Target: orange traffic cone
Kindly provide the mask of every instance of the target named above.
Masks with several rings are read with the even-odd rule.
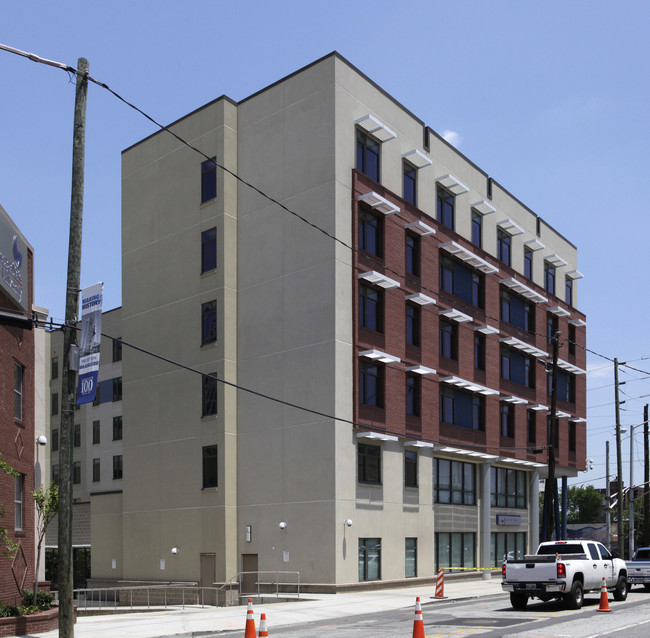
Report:
[[[607,578],[603,577],[602,581],[600,601],[600,605],[597,611],[600,612],[611,612],[608,602],[608,595],[606,583],[606,579]]]
[[[262,613],[261,615],[259,631],[258,637],[260,638],[269,636],[267,629],[267,625],[265,613]]]
[[[248,598],[248,604],[246,620],[245,629],[245,634],[244,638],[256,638],[256,635],[254,619],[252,603],[252,598]]]
[[[420,600],[418,596],[416,599],[415,616],[413,630],[412,638],[425,638],[423,623],[423,619]]]

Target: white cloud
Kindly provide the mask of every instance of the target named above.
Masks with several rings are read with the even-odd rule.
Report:
[[[449,130],[444,130],[441,135],[446,141],[455,147],[458,148],[462,142],[462,138],[457,132]]]

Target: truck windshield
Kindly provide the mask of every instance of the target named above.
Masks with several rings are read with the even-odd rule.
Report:
[[[540,555],[559,554],[581,554],[585,552],[582,546],[578,544],[572,544],[568,543],[566,544],[544,545],[539,548],[538,552]]]

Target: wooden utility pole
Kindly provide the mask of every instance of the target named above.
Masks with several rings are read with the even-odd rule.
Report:
[[[71,350],[76,341],[76,327],[79,298],[84,185],[85,127],[88,75],[88,61],[83,58],[78,58],[73,137],[72,177],[68,261],[65,318],[62,389],[62,409],[60,431],[60,452],[58,538],[59,623],[59,638],[74,638],[72,524],[74,416],[76,389],[76,369],[71,369]]]
[[[618,555],[624,559],[624,535],[623,512],[623,484],[622,463],[621,440],[620,408],[619,395],[618,366],[619,366],[618,359],[614,358],[615,394],[615,407],[616,429],[617,465],[617,481],[618,491],[617,514],[618,521],[617,523]]]
[[[560,332],[556,331],[552,339],[552,344],[553,350],[552,361],[551,412],[550,419],[551,421],[548,433],[548,475],[545,482],[544,499],[544,526],[543,535],[545,541],[551,540],[554,523],[557,531],[556,538],[559,538],[559,523],[555,514],[554,502],[556,491],[556,483],[555,468],[556,464],[555,455],[555,445],[558,435],[558,429],[556,413],[557,401],[557,366]]]
[[[645,547],[650,546],[650,473],[648,427],[648,403],[644,407],[644,481],[643,485],[644,491],[644,504],[643,543]]]

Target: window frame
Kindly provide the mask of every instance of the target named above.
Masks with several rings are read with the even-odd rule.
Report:
[[[366,582],[370,581],[381,580],[381,538],[374,537],[372,538],[359,538],[358,566],[359,570],[358,574],[359,582]],[[376,558],[376,567],[373,571],[370,568],[373,558]]]
[[[405,578],[417,578],[417,537],[405,537]]]
[[[17,474],[14,478],[14,530],[19,532],[24,530],[24,490],[25,476],[22,474]]]
[[[440,386],[440,422],[454,426],[481,432],[485,432],[485,403],[484,396],[462,390],[457,388],[444,386]],[[463,421],[462,417],[467,417],[470,405],[471,407],[471,422]]]
[[[202,418],[216,416],[218,413],[218,385],[217,372],[202,375]]]
[[[202,489],[213,489],[218,487],[218,470],[219,466],[218,461],[218,447],[217,443],[212,445],[202,446]]]
[[[515,509],[526,509],[528,500],[526,471],[509,468],[491,466],[490,491],[491,507]]]
[[[407,346],[420,347],[421,343],[421,309],[418,305],[406,302],[405,311],[405,319],[406,325],[405,334]]]
[[[405,269],[407,274],[419,278],[421,271],[421,262],[420,237],[412,233],[407,232],[405,235]]]
[[[381,142],[364,131],[357,127],[356,130],[356,169],[374,181],[380,183],[381,169]]]
[[[474,245],[479,248],[482,248],[482,237],[483,227],[482,223],[483,217],[481,214],[474,210],[472,210],[471,217],[471,240]]]
[[[213,201],[217,196],[217,174],[216,155],[210,158],[201,162],[201,204]]]
[[[420,417],[421,415],[422,388],[421,384],[422,380],[420,375],[412,374],[408,374],[406,377],[406,415],[414,417]]]
[[[458,361],[458,323],[441,319],[439,323],[440,341],[439,343],[440,357]]]
[[[377,445],[372,445],[358,441],[357,448],[357,482],[361,484],[382,485],[382,447]]]
[[[457,460],[435,457],[434,462],[434,503],[448,505],[476,506],[478,502],[477,493],[477,479],[476,464]]]
[[[201,304],[201,346],[211,345],[217,342],[217,303],[216,299],[214,299]]]
[[[207,273],[216,270],[217,266],[217,239],[216,226],[214,226],[201,232],[201,274]]]
[[[442,225],[454,231],[455,229],[455,195],[438,183],[436,189],[436,220]]]
[[[364,406],[379,408],[384,408],[384,366],[370,361],[360,361],[359,368],[359,403]],[[374,388],[374,395],[372,391]]]
[[[95,445],[100,444],[101,440],[101,420],[93,420],[92,425],[92,444]]]
[[[382,334],[384,330],[384,290],[364,283],[359,283],[359,327],[374,331]]]
[[[524,276],[532,281],[533,277],[533,261],[534,251],[528,247],[524,245]]]
[[[112,390],[113,388],[112,401],[114,402],[122,400],[122,376],[116,377],[112,379]]]
[[[554,265],[547,261],[544,261],[544,289],[551,294],[555,295],[556,269]]]
[[[116,338],[112,340],[112,362],[118,362],[122,360],[123,351],[121,338]]]
[[[123,415],[117,415],[113,416],[112,425],[112,440],[115,441],[123,440]]]
[[[417,206],[417,171],[418,169],[405,159],[402,163],[403,169],[403,199],[414,206]]]
[[[573,279],[565,275],[565,300],[566,304],[572,307],[573,305]]]
[[[486,339],[485,335],[475,330],[474,335],[474,368],[477,370],[485,371],[486,367]]]
[[[93,458],[92,464],[92,482],[96,483],[100,482],[101,476],[101,464],[99,458]]]
[[[113,455],[113,480],[119,480],[123,478],[123,455]]]
[[[359,248],[362,251],[379,258],[383,258],[383,218],[367,209],[362,207],[358,212]]]
[[[512,236],[501,228],[497,228],[497,259],[507,266],[511,266],[512,242]]]
[[[507,438],[514,438],[515,432],[515,410],[514,405],[502,401],[500,405],[500,436]]]
[[[24,411],[23,398],[25,389],[24,386],[25,368],[19,362],[14,362],[14,421],[23,422]]]
[[[502,346],[500,352],[500,372],[501,379],[522,385],[529,388],[535,388],[535,358],[525,354],[517,350]],[[523,375],[520,379],[517,375],[517,369],[513,369],[513,361],[517,362],[522,361],[523,369]]]

